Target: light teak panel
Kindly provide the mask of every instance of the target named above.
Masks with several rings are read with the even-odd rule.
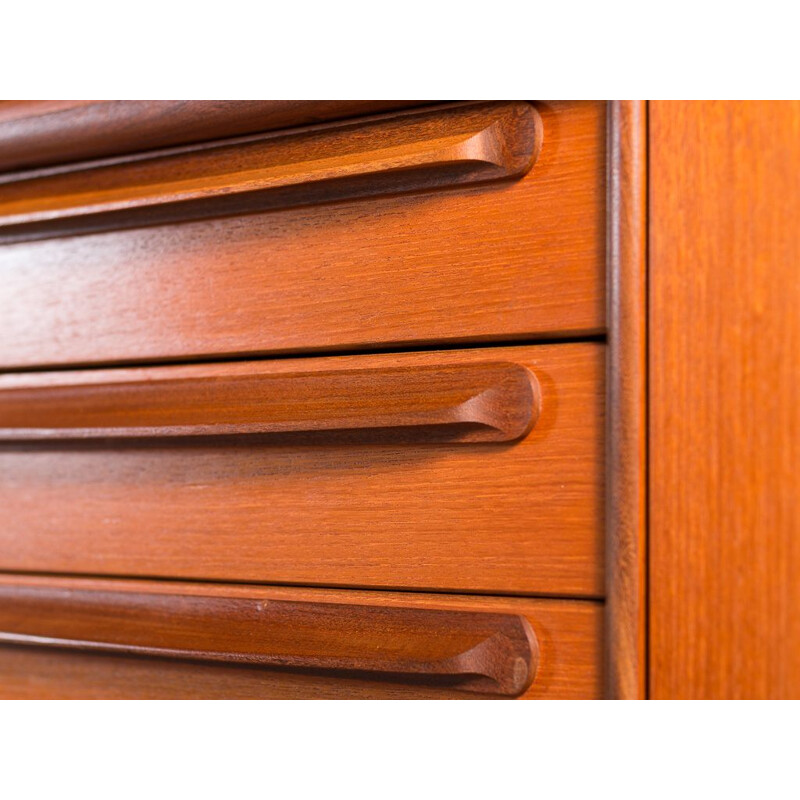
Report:
[[[534,374],[540,393],[537,423],[524,438],[510,442],[423,443],[413,438],[394,441],[344,439],[305,441],[267,436],[166,439],[10,442],[0,445],[0,501],[6,516],[0,531],[0,568],[10,570],[153,576],[311,584],[596,596],[603,595],[603,345],[569,344],[390,355],[295,359],[227,364],[7,375],[0,377],[0,393],[43,392],[50,385],[58,398],[69,387],[119,387],[158,379],[227,381],[238,376],[286,376],[343,370],[419,369],[419,379],[432,372],[494,361],[518,364]]]
[[[0,366],[57,365],[344,348],[366,348],[395,344],[479,341],[601,332],[604,328],[605,188],[605,105],[601,103],[537,103],[543,137],[537,163],[521,180],[351,201],[185,223],[0,246],[0,313],[4,329]]]
[[[342,671],[307,672],[261,666],[236,666],[168,658],[95,654],[75,650],[0,644],[0,698],[232,698],[471,698],[485,696],[453,685],[406,681]],[[114,581],[8,576],[0,578],[0,589],[7,593],[17,589],[61,592],[68,598],[70,592],[130,593],[141,598],[151,593],[157,597],[203,597],[215,600],[271,604],[333,604],[344,615],[348,606],[358,610],[367,605],[390,615],[422,614],[435,620],[437,613],[522,617],[538,642],[538,665],[532,682],[522,697],[529,699],[588,699],[602,696],[602,604],[592,601],[571,601],[370,592],[355,592],[290,588],[133,581]],[[427,644],[433,649],[450,646],[446,642]]]
[[[655,698],[800,698],[800,505],[800,405],[797,400],[800,383],[800,103],[671,103],[655,102],[650,109],[650,203],[651,293],[650,396],[651,692]]]

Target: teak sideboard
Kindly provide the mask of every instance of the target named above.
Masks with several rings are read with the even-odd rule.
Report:
[[[529,101],[2,101],[0,119],[0,698],[800,698],[800,402],[800,103]]]

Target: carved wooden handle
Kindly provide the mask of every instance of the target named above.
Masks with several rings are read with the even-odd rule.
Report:
[[[0,642],[255,665],[293,669],[378,674],[404,681],[445,684],[480,693],[513,696],[521,693],[533,682],[538,662],[538,643],[526,618],[511,614],[234,598],[9,586],[0,586]]]
[[[542,140],[541,118],[528,102],[504,102],[475,104],[421,111],[303,130],[158,152],[4,177],[0,203],[0,241],[14,241],[321,203],[373,195],[412,191],[515,177],[526,173],[536,160]]]
[[[407,438],[413,441],[498,442],[520,438],[535,424],[539,411],[539,387],[535,376],[524,366],[506,362],[279,374],[222,375],[186,378],[163,377],[164,370],[155,373],[158,377],[131,382],[81,383],[0,390],[0,440],[116,439],[269,434],[307,434],[337,433],[369,440]]]

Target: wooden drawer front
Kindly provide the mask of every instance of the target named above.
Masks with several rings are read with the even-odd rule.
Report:
[[[603,345],[586,343],[384,355],[294,359],[222,364],[3,375],[0,381],[0,504],[5,512],[0,534],[0,569],[349,586],[599,596],[603,594]]]
[[[602,692],[602,604],[596,602],[341,591],[182,583],[6,576],[0,578],[0,698],[415,698],[597,698]]]
[[[481,341],[604,331],[605,175],[605,106],[601,103],[566,103],[458,105],[400,112],[392,117],[326,125],[310,131],[271,133],[229,143],[92,166],[78,165],[3,178],[0,232],[0,310],[4,331],[0,367],[136,361],[329,349],[360,349],[393,344]]]

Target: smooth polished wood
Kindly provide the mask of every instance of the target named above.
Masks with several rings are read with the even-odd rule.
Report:
[[[316,123],[421,105],[421,101],[271,101],[0,101],[0,171],[4,172],[105,157],[171,146]]]
[[[800,103],[655,102],[650,105],[650,569],[650,691],[654,698],[800,698],[800,402]]]
[[[544,136],[536,166],[520,180],[353,201],[155,227],[0,246],[0,313],[4,332],[0,368],[32,367],[326,350],[600,334],[605,327],[605,104],[599,102],[536,103]]]
[[[79,382],[5,389],[0,382],[0,441],[31,441],[60,439],[135,438],[166,439],[182,437],[355,431],[369,434],[374,441],[403,434],[408,441],[497,442],[515,440],[529,433],[538,418],[540,401],[539,384],[532,372],[519,364],[488,361],[484,363],[308,372],[281,374],[258,373],[257,367],[248,374],[220,375],[216,367],[195,371],[195,377],[169,378],[169,372],[157,372],[148,378],[123,382]]]
[[[165,223],[301,205],[309,205],[388,193],[392,194],[519,177],[530,169],[538,154],[542,136],[540,116],[529,103],[511,102],[461,105],[325,126],[292,133],[269,134],[252,139],[225,140],[204,146],[155,152],[105,163],[89,162],[55,174],[25,176],[4,184],[0,196],[0,243]]]
[[[606,613],[607,657],[607,696],[622,699],[642,699],[646,693],[646,370],[647,138],[647,104],[640,101],[620,101],[611,103],[609,118],[608,352],[607,477]]]
[[[5,510],[0,532],[0,569],[304,584],[601,597],[604,591],[603,483],[604,425],[604,345],[588,343],[382,355],[294,359],[209,365],[7,374],[0,376],[2,390],[134,383],[145,380],[243,377],[322,372],[484,364],[487,357],[522,365],[535,374],[541,391],[541,412],[532,432],[517,442],[436,444],[272,441],[190,439],[64,442],[8,442],[0,445],[0,506]]]
[[[252,665],[296,670],[313,670],[333,676],[338,672],[387,675],[400,682],[441,682],[463,690],[514,697],[520,694],[533,682],[538,662],[538,643],[529,622],[521,615],[247,598],[105,590],[67,589],[57,586],[8,585],[0,583],[0,643]]]
[[[127,657],[32,646],[5,645],[0,645],[0,698],[466,698],[499,696],[466,691],[463,685],[434,680],[416,682],[365,674],[318,672],[206,663],[171,658]],[[592,601],[568,601],[384,592],[340,591],[293,588],[15,576],[1,576],[0,585],[6,590],[43,590],[61,593],[62,599],[88,592],[129,593],[140,598],[151,592],[155,597],[190,598],[200,595],[207,599],[256,603],[263,603],[265,607],[332,604],[338,609],[371,607],[389,614],[419,613],[524,618],[539,642],[538,670],[523,696],[528,699],[593,698],[602,696],[602,604]],[[444,641],[430,644],[435,648],[448,648],[447,636]]]

